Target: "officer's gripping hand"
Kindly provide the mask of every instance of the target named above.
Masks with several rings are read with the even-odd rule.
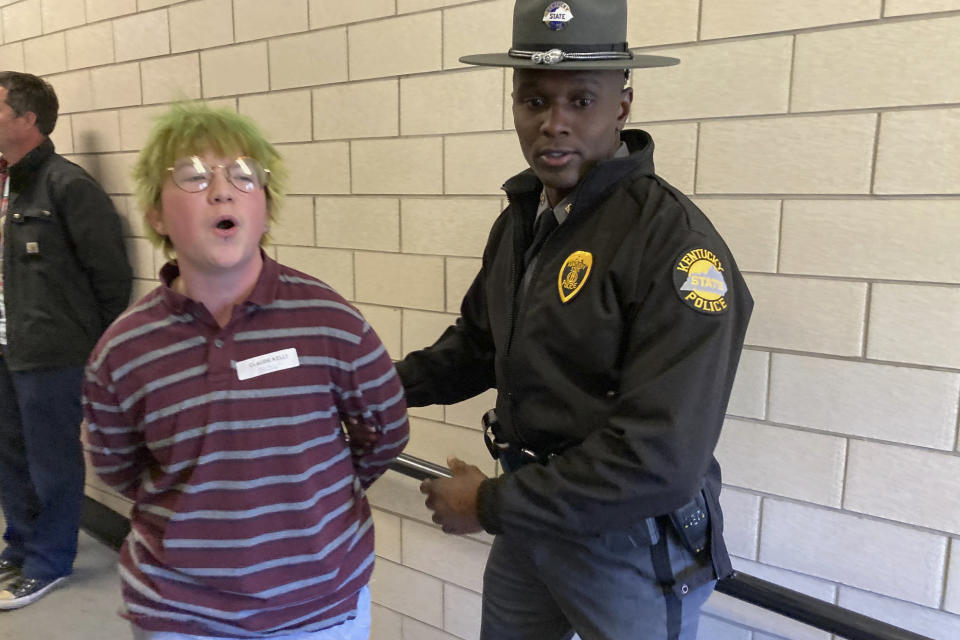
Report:
[[[368,453],[379,441],[380,435],[374,426],[361,421],[360,419],[354,416],[349,416],[345,418],[341,418],[343,427],[346,433],[351,452],[353,456],[360,456]]]
[[[433,511],[433,522],[441,525],[443,532],[453,534],[463,534],[479,532],[481,528],[477,513],[477,493],[480,485],[487,477],[476,466],[467,464],[455,457],[451,457],[446,461],[454,477],[448,479],[424,480],[420,486],[420,491],[427,496],[424,504]]]

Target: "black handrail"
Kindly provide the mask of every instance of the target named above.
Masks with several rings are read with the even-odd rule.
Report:
[[[850,640],[932,640],[927,637],[886,623],[759,578],[737,572],[731,576],[718,582],[716,590],[732,597]],[[402,453],[391,466],[391,470],[418,480],[433,479],[452,476],[448,468]]]

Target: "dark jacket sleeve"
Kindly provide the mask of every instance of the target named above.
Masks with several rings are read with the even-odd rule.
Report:
[[[90,178],[76,177],[60,187],[54,195],[57,209],[66,213],[63,217],[69,238],[80,266],[89,279],[101,321],[101,331],[105,330],[128,306],[132,289],[132,272],[127,255],[120,218],[111,200],[99,185]]]
[[[484,482],[478,494],[481,523],[489,533],[549,530],[593,534],[629,526],[643,518],[665,514],[685,504],[696,493],[713,460],[753,301],[735,265],[730,261],[728,300],[733,303],[725,314],[706,315],[684,304],[675,288],[672,271],[674,266],[672,246],[657,259],[662,266],[639,286],[622,347],[623,361],[619,397],[606,423],[581,442],[543,465],[528,465],[517,471]]]

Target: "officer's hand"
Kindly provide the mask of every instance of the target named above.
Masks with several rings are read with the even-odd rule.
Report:
[[[481,530],[477,512],[477,492],[481,483],[488,478],[476,466],[467,464],[453,456],[446,460],[454,477],[448,479],[424,480],[420,486],[420,492],[427,495],[425,505],[433,511],[433,522],[440,524],[444,533],[459,534],[473,533]]]
[[[355,456],[365,454],[379,441],[380,435],[374,426],[363,422],[358,417],[350,416],[343,420],[343,424],[346,431],[351,452]]]

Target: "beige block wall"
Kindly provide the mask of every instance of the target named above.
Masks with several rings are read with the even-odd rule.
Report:
[[[630,126],[649,129],[657,141],[659,173],[693,198],[727,239],[758,301],[718,451],[725,468],[728,536],[739,569],[941,639],[960,634],[960,519],[942,498],[955,495],[960,459],[957,436],[960,386],[960,133],[960,3],[956,0],[630,0],[629,37],[634,46],[683,58],[679,67],[634,72],[636,95]],[[464,67],[460,54],[504,50],[510,43],[511,0],[7,0],[0,3],[0,67],[43,74],[59,92],[62,117],[53,137],[59,149],[97,175],[123,211],[139,294],[152,288],[162,256],[147,243],[131,193],[130,167],[154,116],[176,98],[206,99],[257,118],[290,164],[292,194],[273,231],[271,254],[330,283],[361,308],[396,358],[432,342],[452,320],[480,262],[486,233],[503,204],[501,182],[524,166],[510,123],[508,70]],[[472,638],[478,637],[480,575],[489,537],[447,538],[432,525],[413,481],[389,472],[373,489],[380,557],[373,582],[375,639]],[[439,463],[454,451],[493,470],[476,431],[480,414],[494,400],[491,393],[456,406],[416,409],[410,450]],[[702,639],[826,638],[825,634],[716,596],[709,604]],[[91,480],[89,494],[123,511],[127,505]]]

